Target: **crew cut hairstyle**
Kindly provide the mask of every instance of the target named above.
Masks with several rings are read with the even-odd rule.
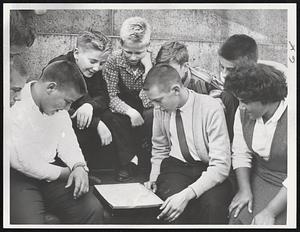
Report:
[[[143,86],[143,89],[147,91],[148,90],[153,86],[157,86],[160,90],[161,91],[166,92],[170,91],[171,86],[174,84],[178,84],[181,86],[183,85],[179,74],[176,69],[171,66],[167,64],[159,64],[161,65],[156,65],[150,69],[146,76]]]
[[[258,59],[258,50],[256,42],[254,39],[244,34],[235,34],[228,38],[223,44],[218,51],[218,54],[225,59],[231,61],[233,61],[247,58],[248,60],[256,63]]]
[[[144,44],[148,45],[150,43],[151,29],[150,25],[149,24],[146,19],[139,17],[132,17],[127,19],[123,22],[123,23],[121,27],[120,32],[121,45],[123,45],[125,41],[131,40],[130,41]]]
[[[189,60],[189,56],[187,48],[183,43],[176,41],[168,41],[170,42],[165,42],[161,47],[156,57],[156,64],[165,63],[171,63],[169,62],[174,61],[177,63],[181,66]]]
[[[255,65],[240,67],[235,71],[227,75],[224,85],[224,89],[231,92],[238,98],[246,102],[250,102],[259,101],[264,104],[280,101],[284,99],[287,95],[287,85],[284,73],[274,68],[274,67],[262,64],[255,64]]]
[[[97,50],[104,52],[111,52],[112,50],[112,45],[111,41],[106,35],[99,31],[96,31],[90,28],[89,29],[88,31],[84,31],[83,34],[82,34],[77,37],[77,41],[76,46],[78,48],[92,49]]]
[[[57,84],[58,88],[62,90],[66,90],[72,88],[79,94],[84,96],[87,92],[87,87],[83,77],[79,69],[76,64],[69,61],[62,60],[64,61],[56,61],[50,64],[46,67],[43,70],[41,75],[40,80],[44,82],[48,81],[50,82],[54,82]]]

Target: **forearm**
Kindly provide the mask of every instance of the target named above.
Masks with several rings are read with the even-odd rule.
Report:
[[[113,113],[114,112],[119,113],[124,115],[128,115],[125,113],[127,112],[129,108],[133,108],[131,107],[123,101],[117,96],[111,96],[110,101],[110,102],[109,106]]]
[[[65,127],[62,133],[62,135],[58,143],[57,149],[58,157],[61,158],[64,163],[70,168],[72,168],[75,163],[80,162],[85,162],[85,160],[80,147],[76,136],[74,131],[72,127],[71,120],[68,118],[64,121]]]
[[[267,210],[275,217],[285,209],[286,209],[287,203],[287,189],[284,187],[282,187],[275,197],[272,199],[266,207],[265,210]]]
[[[251,191],[250,175],[251,169],[246,167],[240,167],[242,168],[237,168],[235,171],[238,184],[239,190],[242,191]]]

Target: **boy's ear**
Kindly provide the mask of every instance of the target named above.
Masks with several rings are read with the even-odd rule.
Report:
[[[57,90],[57,83],[55,82],[47,82],[46,85],[46,90],[47,94],[50,94]]]
[[[190,66],[188,62],[187,62],[183,63],[182,67],[183,66],[185,70],[188,70],[189,66]]]
[[[173,84],[170,89],[172,93],[173,92],[176,96],[177,95],[180,93],[180,89],[181,89],[180,85],[176,83],[177,84]]]
[[[75,48],[73,52],[73,54],[76,61],[78,58],[79,52],[78,48]]]

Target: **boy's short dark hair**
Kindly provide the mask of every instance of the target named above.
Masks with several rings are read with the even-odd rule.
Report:
[[[19,73],[21,77],[27,77],[28,75],[28,74],[27,70],[23,61],[18,55],[15,55],[10,58],[10,71],[14,70],[13,69]]]
[[[111,52],[112,50],[112,44],[110,39],[105,35],[102,32],[89,29],[89,31],[85,31],[84,33],[79,36],[78,35],[76,46],[77,48],[81,47],[82,48],[98,50],[104,52],[108,51]]]
[[[246,58],[250,61],[254,61],[256,63],[258,59],[258,50],[256,42],[254,39],[244,34],[235,34],[227,39],[223,44],[220,49],[219,48],[218,54],[225,59],[230,61],[234,61],[239,59],[242,58]]]
[[[180,76],[176,69],[171,66],[167,64],[161,64],[153,67],[148,72],[143,85],[143,89],[147,91],[148,90],[152,87],[155,86],[159,87],[160,91],[166,92],[170,91],[170,89],[171,85],[176,83],[182,86],[182,81]]]
[[[83,77],[79,69],[76,64],[69,61],[62,60],[64,61],[56,61],[50,64],[43,69],[40,80],[43,82],[47,81],[54,82],[56,83],[59,89],[63,89],[64,90],[68,89],[73,88],[78,94],[83,95],[87,93],[87,87]]]
[[[165,42],[161,47],[156,57],[156,64],[165,63],[171,63],[169,62],[174,61],[177,63],[181,66],[189,60],[189,56],[187,48],[183,43],[175,41],[171,41],[169,42]]]
[[[33,28],[28,25],[21,11],[19,10],[10,10],[10,45],[26,46],[28,47],[32,46],[33,43],[35,39],[35,33]]]
[[[262,64],[255,64],[255,65],[240,67],[235,71],[228,74],[225,81],[224,88],[233,93],[237,97],[245,101],[250,102],[259,101],[264,104],[283,100],[287,95],[287,85],[286,80],[284,74],[280,71],[271,66],[266,65]]]

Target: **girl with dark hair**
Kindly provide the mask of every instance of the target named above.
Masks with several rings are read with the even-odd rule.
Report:
[[[270,66],[262,64],[240,68],[228,75],[225,82],[225,88],[238,98],[240,104],[235,116],[234,131],[234,136],[232,148],[232,164],[236,174],[239,189],[232,201],[229,207],[230,219],[230,224],[286,224],[286,216],[287,194],[286,184],[287,172],[287,103],[286,99],[287,93],[287,84],[283,73]]]

